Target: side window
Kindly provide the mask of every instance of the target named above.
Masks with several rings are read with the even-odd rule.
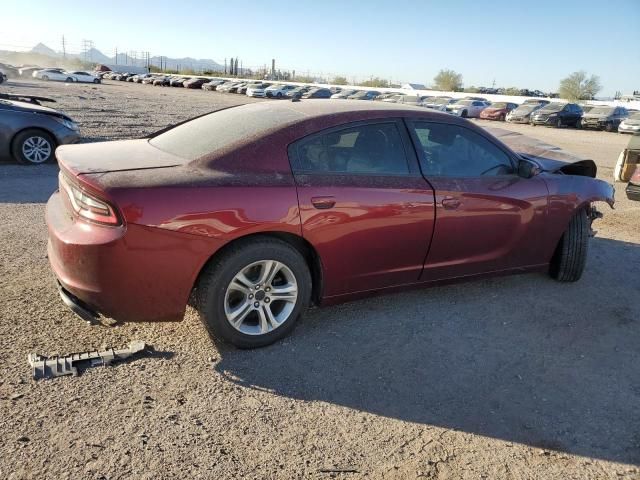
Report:
[[[315,136],[301,141],[295,146],[297,159],[297,164],[293,169],[307,173],[371,174],[376,175],[405,175],[409,173],[409,169],[401,136],[396,123],[377,123],[358,126]]]
[[[481,135],[466,128],[453,125],[422,122],[416,122],[413,127],[422,151],[419,156],[422,172],[426,176],[466,177],[503,175],[513,173],[513,167],[508,155],[495,145]]]

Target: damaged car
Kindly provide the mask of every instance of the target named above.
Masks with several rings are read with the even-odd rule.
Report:
[[[180,321],[190,300],[214,336],[244,349],[267,345],[287,335],[310,303],[329,305],[369,295],[499,274],[545,272],[560,282],[579,281],[585,267],[592,221],[599,216],[594,202],[614,203],[612,185],[595,178],[596,166],[591,160],[568,163],[576,159],[510,131],[491,133],[462,118],[421,108],[387,103],[301,100],[297,102],[262,102],[223,109],[180,124],[143,139],[62,146],[56,152],[60,167],[59,188],[47,202],[48,257],[64,302],[86,321],[99,321],[99,314],[121,321]]]
[[[0,161],[13,160],[18,163],[28,165],[34,165],[52,162],[55,158],[54,152],[58,145],[68,144],[77,142],[80,138],[78,125],[69,117],[61,112],[51,108],[40,105],[41,101],[55,102],[55,100],[33,96],[2,94],[0,98]]]
[[[519,106],[517,104],[509,102],[494,102],[480,112],[479,119],[505,121],[508,114]]]
[[[526,102],[512,110],[506,115],[505,120],[510,123],[515,123],[526,124],[530,123],[531,115],[536,111],[542,108],[547,104],[533,103],[528,103]]]

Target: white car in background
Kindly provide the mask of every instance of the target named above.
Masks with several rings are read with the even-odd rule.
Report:
[[[266,96],[271,98],[275,97],[276,98],[282,98],[287,96],[287,93],[295,89],[297,87],[293,85],[280,84],[276,84],[266,88],[265,93]]]
[[[46,69],[37,70],[33,72],[32,76],[35,78],[46,81],[56,81],[73,82],[74,80],[73,76],[67,72],[62,69],[56,68],[44,68]]]
[[[447,106],[446,111],[452,114],[466,118],[475,118],[479,117],[481,111],[489,106],[490,102],[478,100],[463,99]]]
[[[631,112],[629,116],[620,123],[618,127],[618,133],[629,133],[636,134],[640,133],[640,112]]]
[[[71,71],[66,73],[70,74],[75,82],[88,83],[100,83],[102,79],[89,73],[84,71]]]
[[[246,95],[250,97],[266,97],[266,89],[272,85],[268,83],[260,83],[258,84],[250,84],[247,88]]]

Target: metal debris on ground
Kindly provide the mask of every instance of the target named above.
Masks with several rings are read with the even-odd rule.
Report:
[[[33,379],[51,378],[68,375],[78,376],[78,368],[88,368],[98,366],[108,366],[114,362],[122,360],[142,351],[146,349],[146,344],[141,341],[132,341],[127,348],[117,349],[108,348],[102,351],[94,351],[78,353],[73,353],[68,355],[47,357],[33,353],[28,355],[28,361],[33,370]]]

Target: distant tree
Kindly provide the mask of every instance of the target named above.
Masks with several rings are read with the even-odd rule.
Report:
[[[585,71],[579,71],[571,74],[567,77],[561,80],[558,91],[561,97],[572,101],[581,100],[591,100],[602,88],[599,77],[595,75],[588,76]]]
[[[521,94],[521,90],[515,87],[510,87],[505,89],[504,94],[507,95],[517,96]]]
[[[462,75],[452,70],[448,69],[438,71],[440,72],[435,76],[434,81],[434,86],[436,90],[449,91],[457,91],[461,90],[462,86]]]
[[[380,77],[374,77],[369,80],[365,81],[361,83],[362,86],[371,87],[388,87],[389,83],[387,80],[379,78]]]
[[[347,78],[343,76],[337,76],[332,79],[331,83],[337,85],[347,85],[348,83]]]
[[[470,86],[472,87],[468,87],[464,88],[464,92],[469,93],[477,93],[479,92],[479,88],[474,86]]]
[[[315,78],[311,76],[297,75],[295,78],[296,83],[297,82],[304,83],[315,83]]]

